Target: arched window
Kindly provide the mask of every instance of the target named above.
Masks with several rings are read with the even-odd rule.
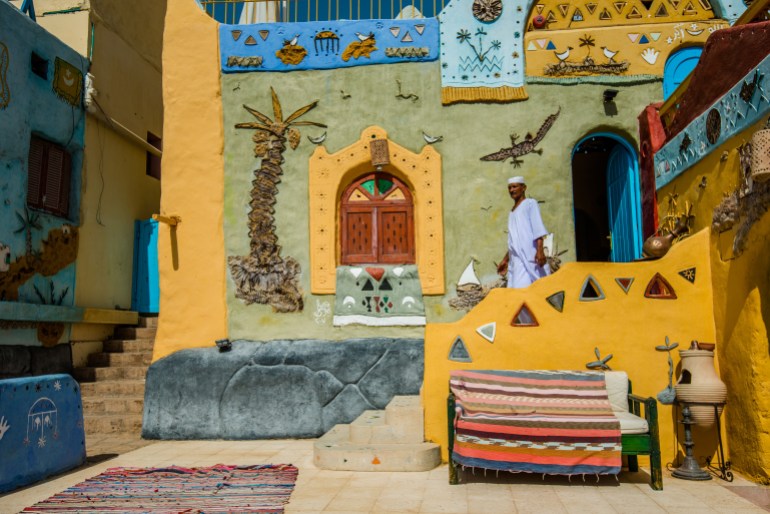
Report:
[[[682,48],[672,53],[667,60],[664,69],[663,89],[664,96],[664,100],[670,96],[695,68],[698,62],[703,49],[697,46]]]
[[[407,186],[392,175],[382,172],[371,172],[359,178],[346,188],[341,198],[340,213],[340,231],[341,265],[370,263],[395,264],[415,264],[413,208],[412,196]]]

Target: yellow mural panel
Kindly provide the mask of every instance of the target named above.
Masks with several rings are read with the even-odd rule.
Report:
[[[630,0],[602,0],[586,2],[573,2],[567,3],[562,0],[541,0],[534,5],[528,21],[527,30],[541,32],[551,30],[578,29],[580,30],[588,28],[638,24],[640,19],[645,20],[650,24],[673,22],[690,22],[694,20],[704,20],[714,18],[714,13],[708,1],[654,0],[650,1]]]
[[[535,31],[526,33],[524,43],[527,76],[557,78],[602,75],[606,76],[663,75],[665,63],[670,54],[684,46],[703,45],[710,34],[729,25],[725,20],[708,20],[685,23],[671,23],[593,28],[589,31],[578,29],[557,31]]]
[[[364,173],[373,171],[370,143],[375,140],[387,140],[390,163],[382,167],[382,171],[392,174],[407,184],[413,194],[414,206],[416,261],[423,293],[427,295],[439,295],[445,292],[444,278],[442,196],[441,175],[441,155],[430,146],[425,146],[419,154],[415,154],[387,138],[387,132],[379,127],[373,126],[363,130],[360,140],[333,154],[329,154],[324,146],[318,147],[310,158],[309,167],[309,182],[311,290],[313,294],[334,294],[336,287],[336,268],[340,262],[339,247],[338,207],[342,191],[358,177]]]
[[[580,370],[597,358],[593,349],[598,348],[602,356],[614,354],[608,363],[612,369],[627,371],[635,394],[654,397],[668,385],[668,368],[666,354],[655,350],[655,346],[663,344],[666,337],[686,348],[692,340],[715,341],[709,250],[709,231],[704,230],[676,244],[663,259],[628,263],[568,263],[554,274],[539,280],[526,289],[493,289],[488,297],[457,323],[427,324],[425,340],[425,366],[423,390],[426,439],[439,443],[446,459],[447,429],[446,403],[449,373],[455,369],[519,369]],[[663,462],[672,461],[675,455],[674,431],[676,426],[671,406],[659,405],[659,421]],[[645,290],[657,274],[665,278],[676,294],[676,299],[645,298]],[[450,361],[450,351],[459,337],[462,341],[472,362]],[[546,299],[561,292],[565,295],[562,311]],[[584,293],[590,298],[580,299],[589,277],[593,279],[594,294]],[[484,325],[495,324],[493,341],[482,335]],[[520,323],[524,304],[535,323]],[[678,356],[675,351],[672,356],[676,362]]]

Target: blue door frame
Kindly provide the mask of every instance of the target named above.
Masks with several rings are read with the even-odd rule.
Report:
[[[145,314],[157,314],[159,310],[159,283],[157,243],[158,239],[158,222],[154,220],[135,220],[132,296],[132,310]]]
[[[663,93],[664,101],[668,98],[687,77],[692,71],[698,63],[703,48],[699,46],[682,48],[672,53],[668,58],[664,66]]]
[[[612,242],[611,249],[611,261],[616,262],[628,262],[641,257],[642,244],[641,201],[641,194],[639,176],[639,165],[636,151],[626,140],[614,134],[606,132],[590,133],[580,140],[573,148],[573,158],[575,153],[585,141],[591,138],[602,137],[610,139],[616,143],[610,153],[606,169],[609,230]]]

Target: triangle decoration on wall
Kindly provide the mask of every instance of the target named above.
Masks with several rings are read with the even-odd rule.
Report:
[[[611,20],[612,16],[610,12],[605,8],[600,12],[599,17],[600,20]]]
[[[569,4],[560,4],[559,3],[558,8],[561,13],[563,17],[566,17],[570,6]]]
[[[407,31],[401,40],[401,42],[413,42],[413,39],[409,32]]]
[[[526,304],[527,303],[523,303],[511,321],[511,325],[517,327],[535,327],[539,325],[534,315]]]
[[[653,41],[658,41],[659,37],[660,39],[661,33],[659,32],[651,32],[650,35]]]
[[[231,33],[232,36],[234,41],[237,41],[240,37],[242,35],[242,31],[240,30],[232,30]]]
[[[492,322],[483,325],[477,328],[476,331],[479,335],[491,343],[494,343],[496,332],[496,322]]]
[[[626,294],[628,294],[630,288],[634,280],[634,278],[630,277],[624,277],[620,278],[615,278],[616,283],[617,283]]]
[[[591,301],[596,301],[605,299],[604,292],[594,277],[589,274],[585,280],[581,289],[579,300],[584,302]]]
[[[656,273],[646,287],[644,296],[647,298],[656,299],[676,299],[677,296],[673,288],[670,284],[660,273]]]
[[[472,362],[472,359],[466,347],[464,342],[460,336],[457,336],[451,347],[449,352],[448,359],[457,362]]]
[[[623,1],[615,1],[617,2],[613,2],[613,5],[618,14],[620,14],[625,6],[627,5],[627,2]]]
[[[563,312],[565,295],[565,291],[560,291],[547,297],[546,300],[551,306],[559,312]]]
[[[647,35],[642,35],[639,41],[639,44],[649,44],[649,39],[645,36]]]
[[[633,44],[634,43],[635,43],[639,37],[640,34],[636,33],[628,33],[627,35]]]
[[[533,41],[530,41],[527,47],[527,50],[530,51],[537,50],[537,49]]]
[[[260,36],[263,40],[264,41],[266,40],[269,34],[269,30],[259,30],[259,32],[258,32]]]
[[[546,49],[551,50],[556,50],[556,46],[555,45],[552,41],[549,41],[547,45]]]
[[[683,277],[683,278],[689,282],[694,284],[696,277],[696,267],[692,267],[687,269],[679,271],[678,274]]]
[[[250,46],[258,44],[254,37],[250,35],[245,41],[244,44]]]
[[[589,14],[593,14],[598,4],[596,3],[586,3],[585,6],[589,13]]]
[[[626,16],[627,19],[637,19],[642,18],[642,15],[636,6],[632,6],[631,10],[629,12]]]

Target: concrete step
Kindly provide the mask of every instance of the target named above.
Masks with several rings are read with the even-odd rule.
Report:
[[[107,380],[127,379],[132,380],[144,380],[147,372],[148,366],[129,366],[124,367],[91,367],[75,368],[72,375],[80,382],[93,382]]]
[[[158,320],[158,316],[140,316],[138,326],[142,328],[157,328]]]
[[[350,442],[361,444],[402,444],[422,443],[424,439],[423,410],[420,398],[416,396],[398,396],[393,398],[384,411],[369,410],[361,414],[350,426]]]
[[[147,351],[152,352],[154,344],[154,339],[111,339],[113,340],[108,340],[103,343],[104,351],[112,353],[129,352],[134,352]]]
[[[99,434],[101,435],[113,433],[122,433],[141,434],[142,424],[142,414],[101,414],[99,415],[92,415],[84,417],[84,424],[87,443],[89,434]]]
[[[395,444],[362,444],[350,442],[350,425],[338,425],[314,443],[314,464],[321,469],[357,471],[428,471],[439,465],[441,461],[439,444],[431,443]]]
[[[93,367],[130,366],[149,366],[152,359],[152,352],[143,352],[109,353],[105,352],[90,354],[88,357],[88,365]]]
[[[122,395],[136,397],[144,397],[145,381],[143,380],[122,380],[118,381],[112,380],[108,380],[96,382],[86,382],[80,384],[81,392],[83,399],[91,397],[117,396]]]
[[[385,412],[380,410],[366,410],[360,416],[349,425],[349,433],[350,441],[356,443],[363,444],[372,442],[373,434],[377,429],[387,428],[385,424]]]
[[[114,339],[154,339],[156,334],[156,328],[149,328],[137,327],[124,326],[115,328],[114,335]]]
[[[142,414],[143,410],[143,397],[101,397],[99,398],[83,398],[83,412],[86,417],[93,415],[106,414]]]

